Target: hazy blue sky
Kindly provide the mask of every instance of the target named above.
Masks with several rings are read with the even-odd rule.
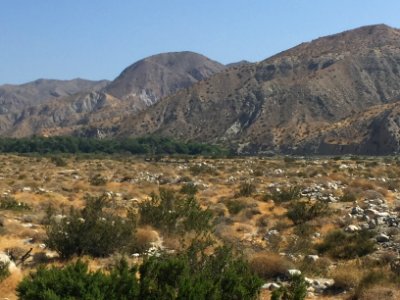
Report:
[[[144,57],[162,52],[189,50],[203,54],[224,64],[244,59],[252,61],[261,60],[304,41],[309,41],[318,37],[369,24],[384,23],[394,27],[400,27],[400,0],[394,0],[228,0],[0,0],[0,83],[20,83],[42,78],[70,79],[77,77],[92,79],[113,79],[127,66]]]

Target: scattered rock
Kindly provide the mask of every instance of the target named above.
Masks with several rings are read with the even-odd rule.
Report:
[[[377,242],[382,243],[388,242],[390,241],[390,237],[385,234],[382,233],[380,234],[376,237]]]
[[[360,227],[359,227],[355,225],[350,225],[346,227],[345,230],[346,232],[350,232],[352,233],[356,232],[360,230]]]

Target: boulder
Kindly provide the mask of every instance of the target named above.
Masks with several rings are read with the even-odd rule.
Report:
[[[8,268],[10,273],[11,273],[17,270],[18,269],[14,262],[12,261],[8,255],[4,253],[0,253],[0,263],[1,265],[5,265],[8,264]]]
[[[376,241],[380,243],[388,242],[390,241],[390,237],[387,235],[382,233],[380,234],[376,237]]]

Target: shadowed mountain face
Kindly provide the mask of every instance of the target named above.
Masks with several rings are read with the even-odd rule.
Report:
[[[144,59],[137,62],[127,68],[112,82],[106,87],[105,92],[120,99],[129,101],[132,105],[136,105],[138,109],[142,109],[155,103],[162,98],[171,94],[183,88],[187,88],[195,83],[223,70],[225,66],[217,62],[213,61],[202,55],[191,52],[176,52],[155,55]]]
[[[150,133],[155,133],[190,140],[217,142],[238,146],[239,150],[250,152],[276,151],[283,152],[324,152],[319,145],[324,134],[324,130],[372,107],[394,102],[400,100],[400,31],[384,25],[364,27],[304,43],[258,63],[229,68],[185,90],[180,91],[133,118],[127,117],[121,124],[118,133],[123,136],[128,135],[137,136]],[[362,143],[368,146],[372,135],[377,133],[369,128]],[[344,146],[355,141],[344,137],[339,141]],[[335,146],[333,152],[336,153],[347,147]],[[357,153],[367,152],[358,147]],[[385,152],[383,145],[378,152]],[[339,139],[331,141],[336,144]],[[305,147],[313,144],[313,148]],[[377,119],[374,124],[380,124]]]

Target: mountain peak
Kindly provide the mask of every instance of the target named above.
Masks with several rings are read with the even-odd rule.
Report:
[[[138,61],[128,67],[106,88],[106,92],[118,98],[131,101],[133,105],[137,105],[142,108],[153,104],[160,99],[173,93],[182,88],[188,87],[197,81],[205,79],[214,74],[223,70],[225,66],[206,57],[200,54],[188,51],[181,52],[170,52],[153,55]]]

